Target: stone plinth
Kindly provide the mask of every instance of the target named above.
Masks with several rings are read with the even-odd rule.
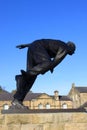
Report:
[[[0,114],[0,130],[87,130],[87,113],[85,112],[58,112],[54,113],[56,112],[49,113],[45,112],[45,113],[42,112],[38,113],[34,112],[36,113],[31,112],[33,113],[24,113],[20,114],[22,113],[17,114],[19,113],[11,114],[13,113],[9,114]]]

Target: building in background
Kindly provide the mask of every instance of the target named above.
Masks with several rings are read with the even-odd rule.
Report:
[[[72,84],[71,90],[70,91],[68,95],[59,95],[59,92],[58,91],[54,91],[54,94],[53,95],[49,95],[45,93],[37,93],[29,92],[26,96],[23,103],[24,103],[24,105],[29,107],[29,109],[72,109],[81,107],[85,106],[83,107],[87,107],[87,87],[76,87],[75,84]],[[0,110],[5,109],[5,110],[9,108],[11,105],[11,100],[12,102],[13,98],[14,93],[12,93],[14,92],[10,93],[2,89],[0,89]]]
[[[58,91],[54,91],[54,95],[49,95],[45,93],[28,93],[26,97],[25,96],[24,105],[29,106],[30,109],[63,109],[72,108],[72,100],[67,96],[60,96]]]
[[[84,87],[76,86],[75,85],[73,82],[72,87],[68,95],[68,98],[69,96],[71,100],[72,99],[73,108],[78,108],[83,106],[87,104],[87,87],[82,86]]]

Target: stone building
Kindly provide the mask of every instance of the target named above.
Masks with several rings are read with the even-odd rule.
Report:
[[[45,93],[28,93],[26,97],[25,96],[24,105],[29,106],[30,109],[63,109],[72,108],[72,100],[67,96],[60,96],[58,91],[54,91],[54,95],[49,95]]]
[[[10,93],[2,89],[2,91],[0,88],[0,110],[4,109],[8,109],[11,104],[12,98],[13,100],[13,95]]]
[[[29,92],[26,96],[23,103],[24,103],[24,105],[29,107],[29,109],[71,109],[80,107],[84,107],[83,106],[87,108],[87,87],[76,87],[75,84],[72,84],[72,87],[68,95],[59,95],[59,92],[58,91],[54,91],[54,94],[53,95],[49,95],[45,93],[37,93]],[[13,93],[10,93],[4,90],[0,90],[0,110],[4,109],[8,109],[9,107],[10,105],[11,107],[11,102],[13,99]]]
[[[67,96],[60,96],[58,91],[56,91],[55,90],[54,95],[49,95],[45,93],[35,93],[29,92],[26,96],[23,103],[24,103],[24,105],[29,107],[29,109],[67,109],[72,108],[72,100]],[[11,107],[11,102],[13,99],[13,93],[10,93],[4,90],[3,90],[1,91],[0,92],[0,110],[4,109],[8,109],[9,107],[10,105]]]
[[[84,106],[86,106],[87,102],[87,87],[80,87],[82,86],[78,87],[80,86],[75,86],[74,82],[72,85],[72,87],[68,95],[72,100],[73,108],[78,108]]]

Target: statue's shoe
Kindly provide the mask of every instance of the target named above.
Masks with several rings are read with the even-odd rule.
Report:
[[[22,102],[19,101],[15,99],[15,100],[12,101],[12,104],[11,109],[28,109],[28,107],[23,105]]]

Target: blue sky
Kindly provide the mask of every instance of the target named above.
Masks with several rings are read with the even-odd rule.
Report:
[[[68,93],[70,89],[73,82],[78,86],[87,86],[87,32],[87,0],[0,0],[0,85],[5,89],[8,91],[12,91],[12,90],[16,89],[15,75],[20,74],[20,70],[22,69],[26,70],[26,59],[27,49],[24,49],[20,50],[14,47],[16,46],[16,45],[24,43],[29,43],[33,41],[38,39],[45,38],[58,39],[66,42],[69,41],[73,41],[76,45],[77,48],[75,53],[73,56],[69,56],[69,55],[56,67],[53,74],[52,75],[49,71],[44,75],[39,75],[31,90],[34,92],[44,92],[49,94],[53,94],[54,91],[58,89],[59,93],[64,95]]]

